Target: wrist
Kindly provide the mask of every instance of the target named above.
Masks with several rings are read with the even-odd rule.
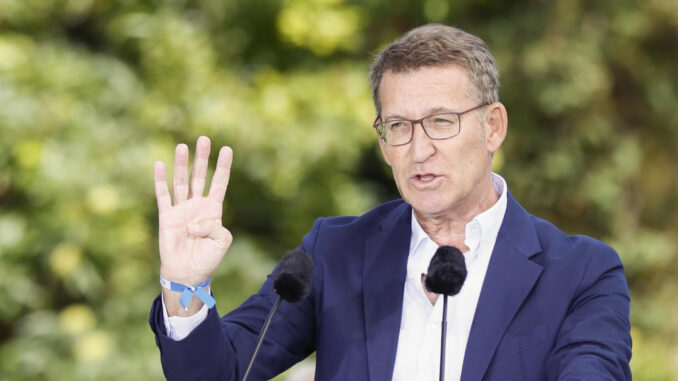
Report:
[[[161,275],[159,280],[162,287],[166,290],[170,290],[177,293],[180,293],[179,297],[179,301],[184,310],[187,310],[191,301],[196,297],[211,309],[214,306],[215,302],[214,298],[209,294],[209,286],[211,279],[208,278],[206,281],[196,285],[187,285],[168,280]]]
[[[204,307],[204,303],[199,298],[195,297],[191,299],[186,309],[184,308],[180,302],[181,293],[170,290],[163,287],[162,290],[162,296],[165,307],[169,317],[179,316],[180,317],[188,317],[194,315]]]
[[[180,272],[167,270],[161,266],[160,269],[160,277],[165,279],[171,282],[173,282],[188,286],[197,286],[202,284],[210,279],[210,274],[187,274]]]

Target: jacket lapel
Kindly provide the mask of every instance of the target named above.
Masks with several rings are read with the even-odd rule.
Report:
[[[533,255],[541,250],[534,224],[530,216],[513,198],[509,191],[506,214],[502,223],[487,271],[475,314],[466,349],[461,377],[462,381],[482,380],[500,340],[513,318],[539,278],[543,268],[529,259]]]
[[[370,381],[384,381],[391,380],[396,354],[402,311],[404,287],[411,232],[411,209],[408,204],[404,203],[392,211],[383,221],[381,231],[367,241],[364,258],[363,274],[363,296],[368,364]]]

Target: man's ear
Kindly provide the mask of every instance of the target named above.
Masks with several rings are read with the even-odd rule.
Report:
[[[380,150],[385,162],[390,166],[391,166],[391,162],[390,158],[388,154],[388,150],[381,140],[381,139],[378,140],[379,144]]]
[[[487,106],[485,113],[486,142],[488,151],[493,154],[500,148],[507,134],[508,120],[507,112],[505,106],[498,101]]]

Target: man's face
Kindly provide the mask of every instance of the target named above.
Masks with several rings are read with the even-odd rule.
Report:
[[[482,109],[462,115],[459,135],[443,140],[431,140],[423,130],[420,123],[415,126],[411,143],[400,146],[387,146],[380,142],[383,156],[392,169],[396,184],[403,199],[411,205],[419,217],[437,217],[463,215],[474,210],[488,197],[488,192],[492,191],[491,176],[492,153],[502,144],[492,132],[491,123],[482,122],[478,114]],[[433,114],[464,111],[478,105],[470,95],[472,87],[465,69],[454,64],[442,67],[426,67],[402,73],[388,71],[383,74],[380,89],[380,98],[382,107],[381,120],[400,119],[418,119]]]

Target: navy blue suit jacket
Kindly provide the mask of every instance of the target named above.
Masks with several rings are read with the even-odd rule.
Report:
[[[629,315],[630,299],[621,261],[613,249],[599,241],[583,236],[567,236],[548,222],[528,214],[509,194],[506,214],[500,229],[481,292],[466,349],[461,380],[630,380],[631,345]],[[320,218],[300,246],[314,259],[314,276],[311,293],[300,305],[281,304],[249,379],[254,380],[268,379],[317,351],[316,380],[359,380],[386,381],[392,378],[398,340],[411,229],[411,207],[400,199],[382,205],[360,217]],[[270,276],[259,292],[248,299],[238,308],[220,319],[215,307],[211,309],[206,320],[182,341],[172,341],[165,334],[159,297],[154,304],[149,318],[161,351],[163,369],[169,380],[240,380],[256,342],[258,333],[276,298]]]

